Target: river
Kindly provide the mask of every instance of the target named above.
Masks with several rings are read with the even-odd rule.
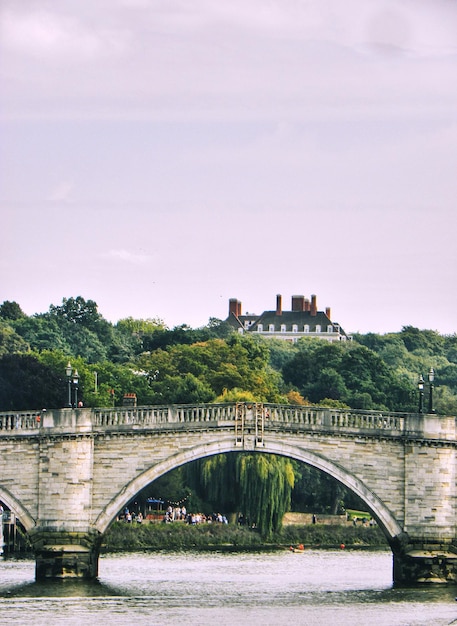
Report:
[[[457,624],[456,589],[452,586],[423,586],[412,588],[397,588],[392,585],[392,555],[388,551],[310,550],[298,554],[285,551],[269,553],[132,553],[101,556],[97,581],[56,581],[39,583],[34,581],[34,561],[28,560],[0,559],[0,616],[3,624],[34,625],[132,625],[235,626],[239,625],[260,626],[310,625],[315,626],[436,626]]]

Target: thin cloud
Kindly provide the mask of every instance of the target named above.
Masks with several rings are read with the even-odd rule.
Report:
[[[111,250],[105,254],[102,255],[103,258],[114,260],[118,260],[124,262],[128,264],[137,265],[145,265],[149,263],[152,259],[150,255],[133,252],[123,249],[118,249],[114,250]]]

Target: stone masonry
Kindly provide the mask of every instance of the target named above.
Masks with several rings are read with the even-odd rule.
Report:
[[[37,578],[92,577],[97,575],[99,548],[103,535],[118,513],[145,486],[171,469],[205,456],[244,450],[284,455],[318,468],[337,479],[362,498],[384,532],[392,548],[394,559],[394,579],[398,582],[456,581],[456,438],[454,417],[337,410],[312,407],[293,407],[280,405],[239,403],[240,404],[154,407],[127,407],[116,409],[66,409],[42,413],[0,414],[0,500],[17,515],[29,534],[35,550]]]

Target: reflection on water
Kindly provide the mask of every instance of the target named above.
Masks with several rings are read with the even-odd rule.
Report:
[[[396,588],[391,584],[392,558],[389,552],[311,551],[296,555],[287,551],[263,554],[205,553],[154,553],[114,555],[101,557],[99,579],[93,582],[68,580],[64,581],[34,582],[34,562],[28,561],[0,560],[0,613],[3,622],[14,621],[21,624],[76,624],[96,620],[109,621],[109,626],[134,621],[135,625],[182,622],[189,626],[205,623],[221,626],[262,620],[263,625],[309,624],[330,626],[365,626],[371,622],[377,626],[457,625],[457,604],[454,599],[456,592],[452,586],[425,586],[413,588]]]

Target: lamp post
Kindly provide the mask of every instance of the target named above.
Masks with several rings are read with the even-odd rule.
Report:
[[[78,387],[79,379],[79,375],[77,369],[73,369],[70,362],[68,362],[65,371],[67,377],[68,385],[68,408],[76,408],[77,406]],[[75,394],[75,400],[73,405],[72,398],[72,387],[74,390]]]
[[[78,395],[78,389],[79,375],[77,369],[75,369],[73,373],[72,380],[73,387],[74,389],[74,399],[75,397],[74,404],[74,408],[78,408],[78,399],[77,401]]]
[[[422,375],[421,374],[418,381],[419,399],[419,406],[418,411],[421,415],[423,413],[423,409],[424,391],[424,380]]]
[[[434,370],[431,366],[428,373],[429,392],[428,413],[431,414],[435,413],[435,409],[433,407],[433,392],[434,386],[433,384],[435,375]]]
[[[72,378],[71,379],[73,371],[72,368],[70,361],[69,361],[67,365],[65,370],[67,378],[68,384],[68,407],[71,408],[72,406],[71,390]]]

